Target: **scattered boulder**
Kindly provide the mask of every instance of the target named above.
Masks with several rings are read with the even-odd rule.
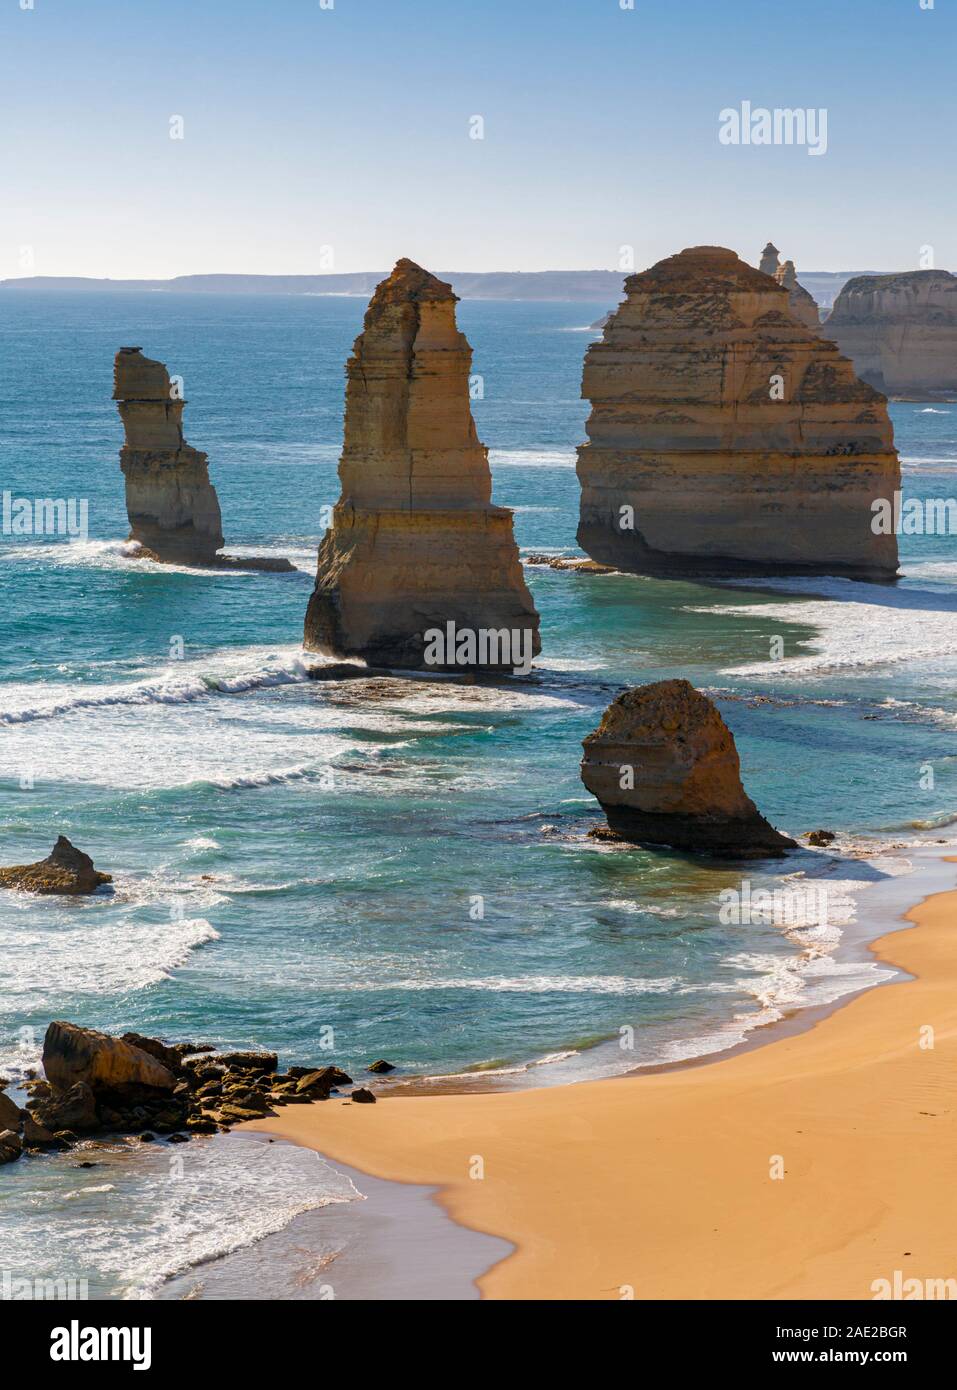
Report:
[[[375,1073],[382,1074],[391,1072],[396,1069],[394,1065],[383,1059],[378,1059],[369,1065],[367,1069],[370,1073]]]
[[[740,779],[740,764],[733,736],[713,703],[686,680],[661,681],[625,691],[606,710],[597,730],[585,738],[581,777],[587,789],[599,800],[609,825],[603,836],[641,844],[664,845],[723,857],[744,858],[778,856],[796,843],[772,828],[745,793]]]
[[[271,1073],[275,1071],[278,1063],[278,1057],[276,1053],[245,1051],[218,1055],[212,1060],[229,1070]]]
[[[10,887],[42,894],[80,895],[93,893],[102,885],[112,882],[112,876],[96,870],[90,857],[78,849],[64,836],[60,834],[48,858],[32,864],[0,868],[0,887]]]
[[[56,1021],[49,1025],[44,1039],[43,1064],[48,1081],[58,1090],[66,1090],[77,1082],[84,1082],[94,1089],[115,1090],[131,1086],[144,1087],[161,1092],[173,1092],[177,1079],[171,1070],[149,1053],[118,1038],[63,1021]]]
[[[58,1137],[28,1111],[24,1112],[22,1136],[24,1146],[41,1147],[61,1147],[64,1143]]]
[[[9,1096],[0,1091],[0,1130],[6,1130],[19,1131],[22,1125],[24,1113]]]
[[[22,1145],[19,1135],[10,1129],[0,1132],[0,1165],[14,1161],[20,1157],[22,1150]]]
[[[373,1092],[369,1089],[360,1087],[356,1089],[350,1094],[349,1098],[352,1102],[362,1104],[369,1104],[376,1103],[376,1098]]]
[[[819,847],[823,847],[832,843],[836,838],[836,833],[823,829],[819,829],[808,834],[807,838],[810,845]]]

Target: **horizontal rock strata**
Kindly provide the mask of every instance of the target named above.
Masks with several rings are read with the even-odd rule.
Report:
[[[889,580],[897,575],[897,537],[873,534],[874,501],[893,498],[901,477],[884,396],[857,378],[849,361],[827,340],[792,316],[785,288],[723,247],[689,249],[626,281],[626,298],[586,356],[582,390],[593,406],[587,427],[589,442],[579,449],[578,474],[582,487],[579,544],[597,562],[637,573],[672,575],[830,573],[875,580]]]
[[[926,270],[894,275],[854,277],[844,285],[827,320],[825,332],[853,362],[858,376],[889,395],[926,399],[957,393],[957,276],[941,270]]]
[[[458,632],[503,631],[519,635],[530,656],[539,652],[538,621],[522,572],[509,510],[493,505],[487,451],[477,438],[469,402],[470,346],[455,325],[455,297],[449,286],[406,259],[376,289],[347,367],[345,434],[339,472],[342,488],[330,530],[320,546],[316,584],[308,607],[304,635],[305,648],[337,656],[353,656],[387,667],[457,669],[464,665],[508,670],[518,663],[496,659],[487,644],[486,660],[430,659],[426,633],[453,624]]]
[[[796,843],[776,830],[762,817],[742,786],[739,759],[733,737],[713,703],[684,679],[663,681],[627,690],[607,708],[597,730],[583,740],[582,783],[598,800],[607,818],[609,837],[641,844],[662,845],[724,857],[747,858],[778,856]]]

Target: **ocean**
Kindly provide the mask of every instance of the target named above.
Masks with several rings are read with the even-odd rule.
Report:
[[[15,1084],[36,1061],[50,1019],[237,1047],[278,1048],[283,1063],[333,1060],[355,1075],[382,1055],[406,1077],[456,1078],[456,1084],[548,1084],[693,1057],[734,1045],[798,1007],[821,1005],[891,975],[860,948],[872,901],[934,845],[957,839],[957,559],[954,536],[902,536],[903,581],[891,588],[829,578],[703,584],[527,569],[542,623],[543,652],[530,679],[471,686],[447,682],[314,683],[299,645],[323,510],[336,500],[345,362],[366,306],[354,297],[4,292],[0,300],[0,491],[87,503],[87,537],[0,535],[0,864],[36,861],[64,832],[115,879],[113,890],[75,901],[0,894],[0,1072]],[[322,1212],[362,1204],[357,1182],[312,1153],[235,1134],[180,1147],[110,1145],[19,1161],[0,1170],[0,1237],[30,1276],[85,1278],[92,1297],[147,1297],[218,1256],[255,1247],[314,1212],[310,1240],[322,1246]],[[831,851],[802,849],[778,864],[715,865],[673,852],[614,848],[586,836],[602,817],[579,780],[580,742],[623,686],[680,674],[715,697],[737,740],[746,789],[773,824],[796,837],[822,826],[838,833]],[[495,502],[512,507],[522,552],[577,553],[575,447],[585,436],[580,372],[591,324],[610,304],[463,301],[458,308],[484,394],[472,403],[479,434],[490,450]],[[118,449],[123,435],[112,397],[112,359],[119,345],[137,345],[184,379],[186,439],[209,454],[229,552],[289,557],[294,574],[204,572],[129,561]],[[892,404],[906,497],[948,498],[957,492],[957,405]],[[721,909],[742,884],[790,892],[788,919],[736,925]]]

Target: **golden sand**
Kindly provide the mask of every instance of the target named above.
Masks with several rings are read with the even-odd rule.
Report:
[[[862,993],[806,1031],[718,1060],[672,1070],[546,1089],[480,1094],[396,1095],[365,1107],[332,1101],[282,1110],[277,1117],[251,1125],[383,1178],[440,1187],[439,1199],[456,1222],[510,1240],[516,1251],[479,1279],[483,1297],[512,1299],[727,1298],[872,1299],[876,1280],[957,1278],[957,892],[937,894],[907,915],[917,927],[884,936],[871,950],[913,976]]]

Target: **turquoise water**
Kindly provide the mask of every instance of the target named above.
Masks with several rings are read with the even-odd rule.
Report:
[[[74,903],[0,896],[0,1062],[12,1077],[35,1061],[49,1019],[279,1049],[287,1061],[327,1060],[319,1041],[332,1036],[336,1061],[351,1070],[384,1055],[408,1072],[500,1071],[542,1083],[725,1047],[795,1004],[822,1002],[880,975],[845,949],[870,885],[908,870],[907,847],[951,836],[957,812],[957,558],[954,537],[903,538],[905,580],[891,590],[836,579],[719,586],[528,570],[545,644],[534,677],[489,688],[409,682],[375,688],[307,682],[299,642],[323,507],[336,500],[344,363],[365,305],[351,298],[6,293],[0,300],[0,484],[13,495],[88,499],[88,539],[0,536],[0,594],[6,623],[0,657],[0,863],[36,860],[63,831],[116,877],[114,893]],[[580,742],[621,686],[679,673],[716,695],[738,742],[746,788],[772,822],[796,836],[822,824],[840,833],[836,853],[802,851],[782,865],[713,866],[671,853],[609,848],[586,838],[601,817],[579,781]],[[513,507],[521,549],[574,553],[578,490],[573,461],[587,410],[578,393],[588,325],[609,305],[465,302],[458,309],[486,393],[473,410],[491,455],[496,502]],[[111,372],[116,347],[135,344],[185,378],[187,439],[209,453],[230,552],[287,554],[300,568],[291,575],[204,573],[129,563]],[[125,1186],[95,1181],[79,1221],[71,1159],[30,1159],[0,1174],[0,1230],[45,1212],[41,1265],[70,1259],[83,1229],[112,1230]],[[957,488],[957,406],[892,406],[908,496],[951,497]],[[828,920],[723,926],[717,896],[746,877],[755,883],[825,884]],[[165,1210],[152,1272],[179,1268],[176,1233],[188,1217]],[[83,1265],[102,1291],[126,1291],[136,1282],[121,1258]],[[209,1196],[209,1212],[245,1209],[224,1158]],[[281,1224],[292,1210],[280,1183],[262,1218]],[[127,1179],[151,1209],[145,1157]]]

